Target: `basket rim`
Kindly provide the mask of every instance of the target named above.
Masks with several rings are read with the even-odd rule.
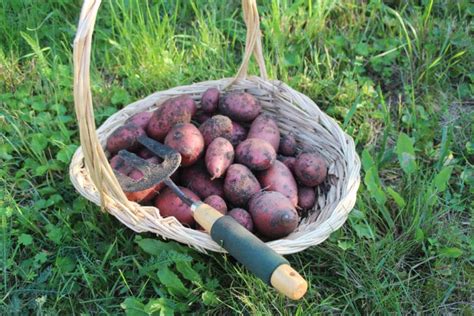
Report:
[[[313,233],[317,230],[293,233],[284,238],[265,243],[280,254],[288,254],[301,251],[311,246],[319,244],[329,237],[331,233],[340,228],[344,223],[355,204],[357,192],[360,184],[360,159],[355,149],[355,145],[352,137],[345,133],[336,121],[325,113],[308,97],[300,92],[293,89],[279,80],[270,80],[254,76],[244,78],[224,78],[216,80],[208,80],[155,92],[143,98],[125,106],[104,121],[96,131],[99,136],[107,132],[107,127],[115,120],[122,122],[135,113],[156,108],[155,99],[159,98],[166,99],[179,94],[196,93],[196,88],[203,90],[209,86],[227,88],[231,82],[235,85],[243,84],[252,85],[256,84],[260,88],[264,85],[278,91],[287,91],[293,94],[297,98],[306,102],[320,115],[318,119],[336,128],[339,135],[342,135],[351,157],[353,166],[347,182],[345,193],[332,207],[331,215],[326,219],[318,224],[319,234]],[[207,233],[182,226],[173,216],[162,220],[164,231],[148,230],[166,239],[172,239],[193,247],[202,252],[212,251],[219,252],[227,252],[213,241]],[[76,190],[87,199],[100,206],[101,200],[97,189],[91,180],[87,181],[87,172],[84,162],[84,156],[80,145],[73,156],[69,170],[70,178]],[[137,203],[130,202],[133,209],[129,215],[134,219],[136,225],[126,220],[120,210],[108,205],[107,211],[128,227],[137,232],[148,231],[139,225],[140,221],[148,218],[154,213],[159,215],[159,210],[153,206],[142,206]],[[183,238],[174,238],[166,230],[178,229],[193,237],[180,236]],[[231,90],[236,88],[232,85]]]

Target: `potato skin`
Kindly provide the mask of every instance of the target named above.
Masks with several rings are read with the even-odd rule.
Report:
[[[240,124],[236,122],[232,121],[232,133],[230,141],[233,146],[236,146],[241,142],[246,139],[247,135],[247,129]]]
[[[154,114],[151,112],[142,112],[135,114],[125,121],[125,124],[132,123],[140,127],[145,130],[151,117]]]
[[[280,132],[278,126],[276,122],[270,115],[266,114],[261,114],[253,121],[251,125],[248,133],[247,138],[256,138],[264,140],[271,144],[276,152],[278,152],[280,141]]]
[[[252,197],[249,203],[249,211],[253,219],[256,229],[264,236],[274,239],[286,236],[295,230],[299,221],[299,217],[295,209],[290,200],[280,193],[272,191],[274,192],[262,192],[257,194]]]
[[[221,213],[225,215],[226,214],[228,209],[226,203],[223,198],[217,195],[209,195],[204,201],[204,203],[208,204]]]
[[[296,162],[296,158],[294,157],[290,157],[279,155],[278,158],[278,160],[284,163],[293,174],[294,172],[294,166]]]
[[[217,195],[222,197],[224,196],[223,179],[216,179],[212,180],[206,169],[204,165],[199,163],[187,168],[183,168],[181,174],[181,183],[188,188],[194,192],[202,199],[204,199],[211,195]]]
[[[313,187],[322,183],[325,179],[327,175],[327,166],[325,161],[319,154],[315,153],[301,153],[297,158],[294,167],[294,172],[298,182],[306,186]]]
[[[196,110],[196,106],[193,100],[187,95],[172,98],[164,102],[158,109],[154,111],[149,121],[146,131],[149,136],[159,141],[162,141],[174,125],[180,123],[189,123]]]
[[[197,111],[197,107],[196,102],[192,99],[190,95],[185,95],[187,94],[176,97],[176,102],[180,102],[181,104],[181,106],[185,107],[190,113],[191,117],[195,115]]]
[[[225,96],[224,100],[219,105],[219,109],[222,114],[229,116],[233,120],[244,122],[248,122],[253,120],[260,114],[261,110],[261,106],[258,100],[253,96],[247,93],[243,92],[231,92]]]
[[[310,187],[302,186],[298,186],[298,206],[304,210],[311,209],[314,207],[316,200],[316,196],[315,189]]]
[[[230,140],[232,135],[232,121],[226,116],[220,115],[216,115],[202,123],[199,129],[203,136],[206,146],[208,146],[215,138],[220,137]]]
[[[141,147],[137,140],[138,137],[145,135],[145,131],[140,127],[134,124],[129,123],[125,125],[121,126],[112,132],[108,138],[106,144],[106,148],[112,155],[123,149],[133,151]]]
[[[261,187],[258,181],[249,169],[245,166],[241,164],[232,164],[228,169],[225,177],[224,184],[224,193],[227,200],[234,205],[239,206],[246,206],[250,198],[261,190]]]
[[[272,165],[273,165],[276,159],[276,154],[274,148],[266,141],[261,139],[255,138],[248,138],[242,142],[238,145],[235,151],[236,155],[236,161],[246,166],[252,170],[263,170],[268,169]]]
[[[205,157],[205,161],[206,165],[208,171],[211,176],[211,180],[216,178],[220,178],[226,171],[229,166],[233,163],[234,157],[234,149],[231,143],[227,139],[220,137],[218,137],[211,142],[206,151]]]
[[[216,88],[208,88],[203,94],[201,100],[201,106],[202,110],[206,113],[212,113],[216,111],[218,105],[220,94],[219,90]]]
[[[156,198],[154,202],[155,207],[159,209],[161,215],[164,217],[174,216],[181,223],[190,227],[194,227],[195,223],[192,212],[190,207],[180,200],[180,199],[170,188],[165,188]],[[186,188],[180,187],[184,194],[190,198],[194,201],[199,201],[199,197],[194,193],[190,190]]]
[[[200,132],[193,124],[189,123],[180,123],[172,127],[165,139],[164,144],[174,149],[180,153],[182,158],[181,162],[181,166],[189,166],[193,164],[200,158],[203,153],[204,149],[204,140]]]
[[[298,203],[298,193],[296,181],[288,167],[283,163],[277,160],[276,160],[274,164],[269,168],[263,171],[259,172],[258,177],[257,177],[262,187],[263,188],[268,191],[273,191],[280,192],[290,200],[295,207]]]
[[[200,124],[204,123],[206,121],[212,117],[212,115],[204,112],[202,110],[198,110],[195,115],[194,115],[192,119],[196,122]]]
[[[241,225],[251,232],[255,231],[254,230],[254,224],[251,216],[245,209],[239,208],[235,208],[230,211],[229,211],[227,215],[232,217],[233,218]]]
[[[296,140],[292,132],[288,134],[284,135],[280,138],[279,153],[286,156],[292,156],[296,153],[296,149],[297,145]]]

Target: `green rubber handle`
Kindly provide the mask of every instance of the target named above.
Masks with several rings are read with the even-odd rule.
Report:
[[[271,284],[270,280],[272,275],[276,268],[283,264],[289,264],[285,258],[278,254],[259,239],[245,228],[229,216],[222,216],[213,224],[210,232],[211,238],[229,252],[229,254],[249,269],[254,274],[268,284]]]

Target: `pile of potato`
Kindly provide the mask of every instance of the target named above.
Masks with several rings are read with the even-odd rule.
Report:
[[[245,92],[230,92],[222,96],[217,88],[210,88],[203,93],[199,111],[192,97],[184,95],[167,100],[157,111],[139,113],[128,119],[124,125],[116,129],[107,140],[106,148],[110,155],[110,165],[118,172],[139,181],[144,176],[141,172],[126,164],[116,153],[122,149],[126,149],[153,163],[159,163],[160,159],[136,141],[138,136],[146,135],[178,151],[182,157],[181,167],[171,177],[191,199],[203,201],[224,214],[230,215],[250,231],[255,232],[266,240],[284,237],[293,231],[299,223],[301,211],[311,209],[316,201],[315,187],[325,180],[327,173],[326,161],[318,154],[313,152],[297,153],[297,144],[293,134],[281,135],[276,122],[269,114],[262,114],[261,105],[255,97]],[[192,228],[201,229],[195,222],[190,209],[171,190],[161,183],[142,192],[124,192],[130,200],[146,205],[155,205],[164,217],[175,216],[182,224]]]

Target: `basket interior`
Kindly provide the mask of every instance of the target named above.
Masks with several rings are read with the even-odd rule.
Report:
[[[324,241],[335,230],[343,224],[354,204],[359,181],[360,162],[355,150],[353,140],[343,132],[336,122],[321,111],[311,99],[278,81],[270,81],[257,77],[253,77],[246,79],[240,79],[225,91],[244,90],[258,98],[262,105],[263,111],[274,116],[283,134],[293,132],[297,140],[299,151],[314,151],[320,153],[325,159],[328,165],[328,176],[325,182],[317,188],[318,197],[315,207],[303,218],[295,231],[285,238],[268,242],[268,245],[281,254],[293,253]],[[207,233],[184,227],[174,217],[162,218],[155,207],[144,207],[132,202],[133,209],[125,208],[111,200],[107,204],[108,211],[129,227],[138,232],[149,231],[159,235],[185,243],[203,252],[207,250],[222,252],[226,252],[212,240]],[[194,99],[199,107],[202,93],[210,87],[216,87],[222,90],[231,79],[213,80],[158,92],[125,107],[107,119],[97,131],[101,144],[104,148],[106,140],[111,133],[131,116],[139,112],[156,110],[166,99],[183,94],[188,94]],[[72,181],[78,191],[88,199],[99,205],[100,197],[84,166],[81,148],[79,148],[73,158],[70,171]]]

